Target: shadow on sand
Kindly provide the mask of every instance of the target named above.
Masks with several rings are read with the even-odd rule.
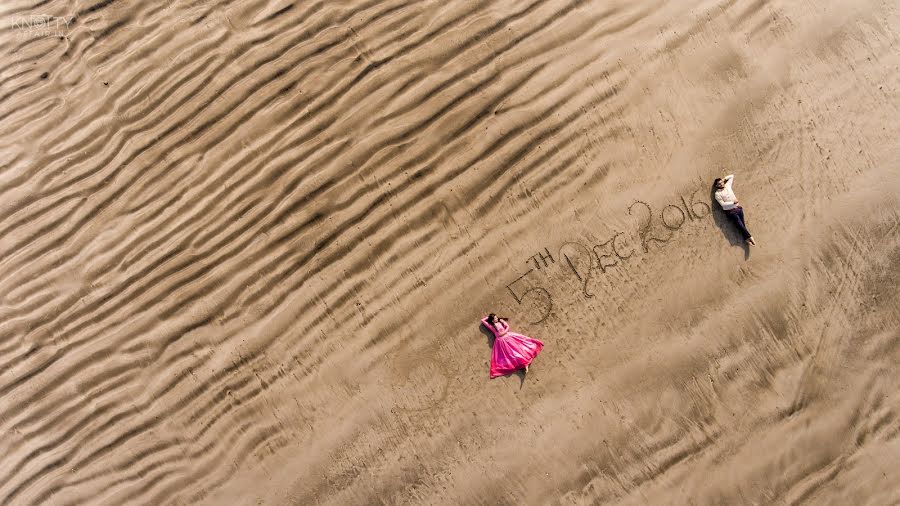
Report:
[[[493,347],[495,339],[494,334],[486,327],[482,324],[479,324],[479,328],[482,333],[486,336],[487,342],[489,349],[493,350]],[[520,379],[520,389],[522,388],[526,375],[524,369],[520,369],[508,375],[518,375]]]
[[[729,219],[715,198],[715,186],[711,184],[710,191],[710,206],[715,224],[729,241],[732,246],[738,246],[742,248],[744,252],[744,260],[749,259],[750,253],[750,246],[742,237],[740,233],[735,226]]]

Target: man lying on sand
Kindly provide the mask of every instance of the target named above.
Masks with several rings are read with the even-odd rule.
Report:
[[[743,209],[740,205],[732,189],[732,184],[734,175],[728,175],[723,178],[717,178],[714,183],[715,187],[715,198],[725,212],[729,219],[735,224],[745,240],[751,245],[755,245],[755,241],[746,227]]]

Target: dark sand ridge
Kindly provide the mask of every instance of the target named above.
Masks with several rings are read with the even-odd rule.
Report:
[[[509,2],[495,3],[373,2],[140,4],[116,1],[82,5],[9,3],[2,6],[0,84],[0,393],[3,397],[0,495],[4,504],[242,504],[775,503],[888,504],[900,501],[897,400],[900,239],[897,7],[887,2]],[[515,328],[548,344],[528,375],[487,381],[488,340],[476,322],[488,310],[510,315]],[[761,247],[745,252],[719,213],[708,214],[710,181],[724,169],[737,174],[736,188]],[[66,18],[67,24],[39,21],[41,14]]]

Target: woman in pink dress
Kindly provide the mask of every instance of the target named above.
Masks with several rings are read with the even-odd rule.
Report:
[[[495,336],[491,359],[490,374],[491,378],[508,374],[524,368],[526,373],[529,365],[543,347],[543,343],[539,340],[509,331],[509,326],[505,318],[498,318],[496,314],[492,313],[480,320]]]

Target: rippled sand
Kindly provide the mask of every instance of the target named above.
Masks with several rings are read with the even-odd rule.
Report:
[[[788,504],[883,505],[900,503],[900,13],[896,2],[751,0],[703,1],[185,1],[181,2],[10,0],[0,5],[0,472],[0,504],[23,504]],[[513,330],[542,339],[546,345],[528,373],[488,381],[489,339],[478,320],[490,310],[509,317]],[[735,187],[759,246],[746,250],[711,199],[711,178],[735,172]]]

